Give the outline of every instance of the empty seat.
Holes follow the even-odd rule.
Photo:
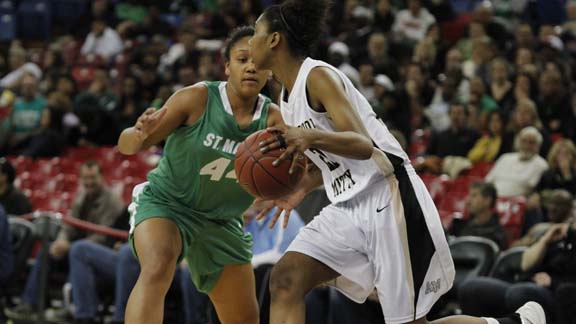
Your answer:
[[[456,271],[456,277],[453,285],[456,287],[466,279],[479,276],[484,276],[488,275],[494,263],[499,252],[498,246],[492,241],[486,238],[471,236],[458,237],[449,242],[450,248],[454,262]]]
[[[513,283],[520,281],[520,277],[522,273],[521,265],[522,255],[526,251],[527,247],[515,247],[502,252],[498,257],[490,273],[491,277]]]

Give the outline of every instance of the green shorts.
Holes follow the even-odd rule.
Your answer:
[[[130,216],[130,241],[134,254],[136,255],[133,237],[135,227],[145,220],[152,218],[162,218],[169,219],[176,223],[182,236],[183,248],[178,262],[186,258],[191,274],[192,280],[198,290],[204,293],[209,293],[217,282],[225,266],[233,264],[243,264],[251,262],[252,254],[252,236],[244,231],[240,215],[236,218],[228,220],[211,220],[191,209],[154,194],[147,182],[134,187],[132,202],[129,207]]]

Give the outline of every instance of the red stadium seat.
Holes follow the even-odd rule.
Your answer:
[[[499,197],[497,200],[496,208],[500,216],[500,222],[502,226],[506,229],[509,235],[509,240],[515,240],[519,238],[521,234],[521,230],[523,225],[524,219],[524,215],[526,207],[526,199],[522,196],[515,197]]]
[[[459,212],[465,215],[466,211],[466,204],[467,192],[462,192],[450,191],[445,194],[442,200],[439,205],[439,209],[450,212]]]
[[[451,182],[449,177],[445,175],[438,176],[428,175],[421,175],[421,177],[436,205],[439,205],[445,194],[449,190],[451,186]]]
[[[489,172],[490,171],[494,164],[493,162],[478,162],[473,165],[473,167],[468,171],[467,175],[470,176],[475,176],[484,178]]]

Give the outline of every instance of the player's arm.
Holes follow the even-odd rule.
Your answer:
[[[316,68],[311,71],[307,81],[307,85],[312,101],[324,107],[336,130],[336,132],[323,131],[315,129],[306,130],[309,135],[310,146],[322,150],[350,158],[357,159],[367,159],[371,157],[374,147],[369,135],[362,122],[358,113],[348,99],[341,78],[333,71],[327,68]]]
[[[165,139],[176,129],[182,125],[194,123],[200,116],[203,112],[208,96],[206,86],[200,83],[180,90],[173,94],[162,108],[158,110],[151,108],[147,109],[138,119],[134,126],[126,129],[121,133],[118,142],[119,151],[124,154],[131,155],[158,143]]]
[[[269,107],[268,117],[267,122],[267,127],[275,127],[281,129],[285,128],[285,124],[283,119],[279,108],[276,104],[272,103],[271,103]]]

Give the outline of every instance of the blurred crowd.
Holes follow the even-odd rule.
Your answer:
[[[499,250],[521,246],[527,247],[522,260],[523,286],[510,286],[494,281],[471,282],[459,291],[462,309],[469,314],[505,313],[527,298],[540,300],[555,323],[574,323],[573,308],[553,306],[576,303],[576,262],[573,199],[576,187],[576,1],[562,0],[334,0],[326,32],[313,56],[327,61],[342,70],[371,103],[376,114],[384,121],[407,151],[420,174],[448,174],[453,180],[475,165],[489,164],[484,181],[466,184],[466,218],[455,217],[446,227],[447,236],[480,236],[495,242]],[[0,44],[0,156],[54,157],[73,147],[94,147],[115,145],[121,129],[131,126],[147,107],[161,107],[174,91],[203,80],[225,79],[220,50],[227,34],[238,25],[253,24],[264,8],[275,0],[175,0],[169,1],[97,0],[85,2],[86,8],[73,25],[53,26],[49,41],[18,38]],[[379,310],[370,306],[352,306],[333,290],[309,299],[310,304],[329,299],[332,309],[310,315],[315,323],[365,323],[379,318]],[[81,249],[95,248],[84,242],[107,245],[106,255],[122,251],[121,245],[85,235],[76,237],[59,236],[50,252],[55,261],[65,260],[70,250],[70,265],[83,266]],[[6,159],[0,159],[0,200],[9,215],[26,214],[33,208],[14,184],[16,172]],[[495,210],[498,197],[522,197],[524,207],[519,235],[512,240]],[[123,213],[114,207],[105,222],[89,215],[94,203],[105,196],[80,195],[72,216],[109,226]],[[101,185],[102,170],[96,163],[84,165],[80,171],[81,186]],[[38,294],[30,280],[22,297],[24,308],[15,310],[12,314],[31,314]],[[92,320],[96,310],[82,307],[75,315]],[[276,87],[272,78],[267,93],[274,98]],[[484,301],[476,295],[478,286],[486,288]],[[95,296],[74,297],[90,304]],[[70,276],[80,284],[86,284],[83,276]],[[28,0],[10,1],[15,7]],[[116,263],[119,256],[115,253],[109,262]],[[207,301],[193,297],[201,306]]]

